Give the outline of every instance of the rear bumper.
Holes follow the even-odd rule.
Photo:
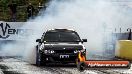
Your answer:
[[[78,54],[42,54],[43,58],[42,56],[42,60],[46,62],[59,63],[75,63],[77,58]]]

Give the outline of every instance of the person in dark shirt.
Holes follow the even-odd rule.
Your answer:
[[[38,15],[41,15],[42,13],[41,9],[45,8],[44,7],[44,4],[43,6],[40,2],[38,5],[37,11]]]
[[[43,4],[42,6],[41,3],[39,3],[38,6],[38,12],[43,8],[44,8]]]
[[[27,8],[27,10],[28,18],[33,17],[34,12],[34,8],[30,2]]]
[[[16,20],[17,7],[17,4],[13,3],[12,3],[7,6],[10,8],[11,16],[11,21],[15,22]]]

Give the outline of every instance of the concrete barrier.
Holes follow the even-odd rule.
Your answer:
[[[121,58],[125,59],[132,60],[132,40],[119,40],[116,44],[115,52],[115,56]]]

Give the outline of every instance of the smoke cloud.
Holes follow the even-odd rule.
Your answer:
[[[23,49],[24,53],[22,55],[25,59],[26,60],[32,63],[35,63],[35,46],[38,44],[35,42],[37,38],[40,38],[44,31],[49,30],[47,29],[61,28],[65,28],[72,29],[76,30],[82,39],[85,38],[89,41],[88,42],[84,44],[88,53],[87,57],[89,58],[89,55],[93,54],[97,54],[102,55],[105,49],[104,42],[108,42],[105,37],[110,37],[107,39],[109,39],[113,36],[109,35],[115,30],[113,29],[121,27],[125,31],[126,28],[130,27],[132,22],[131,20],[132,14],[130,14],[131,11],[129,11],[125,8],[123,3],[117,3],[116,1],[106,0],[52,0],[48,5],[47,9],[45,10],[40,11],[40,14],[35,19],[31,19],[27,22],[35,22],[38,24],[32,24],[32,26],[31,27],[30,23],[25,23],[22,28],[30,28],[34,30],[35,32],[35,34],[29,34],[29,37],[26,39],[25,44],[25,49]],[[127,4],[128,3],[124,4],[127,5]],[[19,43],[18,46],[20,46]],[[111,57],[113,57],[112,55]]]

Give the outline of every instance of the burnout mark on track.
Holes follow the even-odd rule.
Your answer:
[[[8,69],[11,69],[5,65],[1,64],[3,65],[0,65],[0,67],[3,73],[6,74],[25,74],[23,73],[19,73],[15,71],[8,71]]]
[[[10,69],[8,67],[4,65],[0,65],[0,67],[3,71],[4,70]]]
[[[0,68],[3,73],[4,74],[23,74],[25,73],[20,73],[16,71],[9,71],[9,70],[13,69],[7,66],[5,65],[7,64],[0,64]],[[15,57],[2,56],[0,58],[0,62],[3,62],[3,59],[13,58]]]
[[[23,74],[25,73],[20,73],[13,71],[3,71],[4,74]]]
[[[50,67],[46,67],[45,70],[47,71],[51,71],[52,73],[63,74],[61,72],[54,69]]]
[[[61,74],[74,74],[72,72],[68,71],[67,71],[61,68],[75,68],[77,66],[75,65],[68,65],[56,64],[49,64],[45,66],[44,66],[47,71],[50,71],[54,73]]]

